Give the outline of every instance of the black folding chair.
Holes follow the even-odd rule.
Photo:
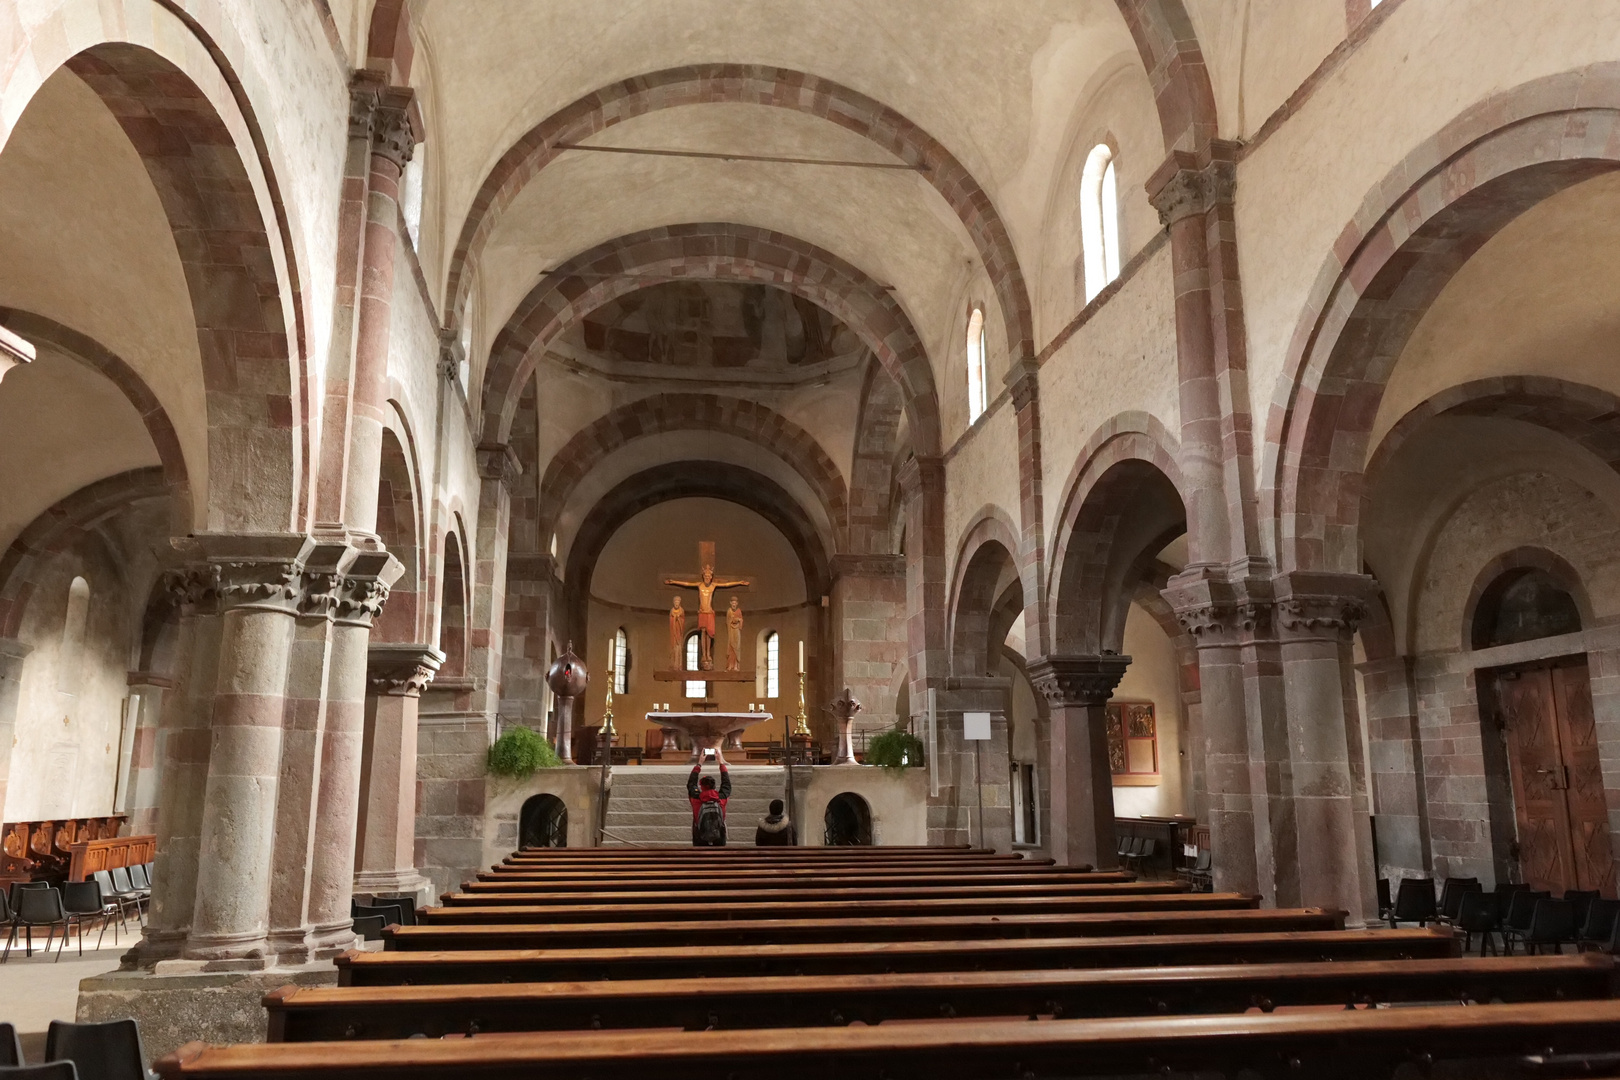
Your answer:
[[[1438,913],[1433,880],[1428,878],[1407,878],[1400,882],[1396,895],[1395,903],[1389,917],[1391,928],[1397,928],[1400,922],[1409,922],[1424,926],[1431,921],[1436,921]]]
[[[7,1023],[0,1023],[0,1066],[15,1066],[24,1064],[23,1053],[20,1038],[14,1025]]]
[[[62,902],[68,925],[58,949],[59,954],[67,939],[67,930],[77,930],[78,955],[82,956],[84,931],[87,923],[95,919],[101,920],[101,930],[97,945],[98,950],[104,937],[109,920],[108,907],[102,899],[99,885],[93,880],[80,882],[65,882],[62,887]]]
[[[1551,898],[1550,892],[1525,889],[1513,891],[1502,921],[1502,934],[1505,954],[1512,955],[1515,942],[1522,943],[1529,930],[1537,901]]]
[[[1529,926],[1522,938],[1527,954],[1533,955],[1541,948],[1552,946],[1554,953],[1561,953],[1561,944],[1573,942],[1577,928],[1575,920],[1575,905],[1572,901],[1543,898],[1535,902]]]
[[[122,920],[127,921],[129,913],[132,909],[139,924],[141,920],[140,899],[136,893],[118,890],[109,871],[101,870],[93,873],[93,879],[100,887],[104,901],[118,905]]]
[[[1461,894],[1458,914],[1453,926],[1465,934],[1464,953],[1470,948],[1473,934],[1481,934],[1480,957],[1486,956],[1487,947],[1494,956],[1498,951],[1492,939],[1492,934],[1500,930],[1501,918],[1498,894],[1494,892],[1471,891]]]
[[[402,916],[399,925],[413,926],[418,924],[415,897],[406,895],[395,896],[379,895],[373,895],[370,901],[371,905],[382,906],[395,906],[399,908]]]
[[[353,927],[355,934],[362,939],[367,941],[380,940],[383,931],[387,923],[385,917],[380,915],[368,915],[353,918]]]
[[[47,1031],[45,1058],[46,1062],[71,1062],[76,1066],[81,1080],[150,1080],[144,1064],[146,1059],[137,1023],[133,1018],[97,1023],[51,1022]]]
[[[1448,878],[1442,888],[1438,909],[1438,921],[1444,924],[1450,924],[1455,921],[1465,892],[1478,891],[1483,887],[1475,876],[1465,878]]]
[[[61,1062],[33,1065],[21,1065],[13,1067],[0,1067],[0,1080],[80,1080],[81,1076],[73,1062]]]
[[[1620,901],[1599,899],[1593,901],[1588,908],[1587,916],[1577,936],[1577,947],[1580,952],[1590,948],[1600,948],[1609,941],[1614,932],[1617,917],[1620,917]]]
[[[1378,878],[1376,882],[1376,890],[1379,919],[1390,919],[1393,907],[1390,880],[1386,878]]]
[[[49,930],[45,950],[48,955],[56,927],[62,927],[65,941],[68,924],[67,914],[63,907],[61,894],[54,886],[41,889],[28,889],[17,892],[18,904],[4,952],[0,957],[0,964],[9,959],[9,954],[17,938],[19,929],[24,930],[26,935],[25,956],[32,956],[32,929],[37,926],[45,926]],[[56,957],[59,962],[60,951]]]

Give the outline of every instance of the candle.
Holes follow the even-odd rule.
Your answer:
[[[608,658],[607,667],[609,673],[615,672],[616,656],[616,637],[610,637],[607,653]]]
[[[803,674],[805,671],[805,652],[804,643],[801,639],[798,644],[798,673]]]

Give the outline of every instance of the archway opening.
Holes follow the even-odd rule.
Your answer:
[[[829,802],[824,814],[824,842],[826,846],[871,846],[873,842],[872,816],[870,806],[862,796],[851,792],[844,792],[835,796]]]
[[[1474,650],[1578,632],[1583,628],[1579,608],[1570,592],[1546,570],[1527,567],[1506,571],[1490,583],[1481,595],[1475,610],[1471,628],[1471,643]]]
[[[519,848],[567,848],[568,812],[566,803],[556,795],[544,793],[532,797],[525,801],[520,811],[519,836]]]

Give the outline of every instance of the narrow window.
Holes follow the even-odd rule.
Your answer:
[[[685,638],[685,664],[688,671],[699,670],[699,645],[698,632],[693,631]],[[685,681],[685,696],[690,700],[701,700],[707,697],[707,683],[703,681],[689,681]]]
[[[628,654],[626,630],[622,627],[617,630],[614,639],[614,654],[613,658],[614,672],[614,694],[628,694],[627,661]]]
[[[76,693],[83,679],[82,663],[86,637],[89,604],[91,593],[89,584],[85,578],[75,576],[70,583],[61,640],[58,671],[58,691],[66,693]]]
[[[988,395],[986,365],[986,337],[984,323],[984,313],[982,307],[975,307],[968,320],[966,346],[968,377],[968,391],[970,424],[976,421],[988,408]]]
[[[769,699],[780,698],[779,640],[779,633],[772,631],[766,636],[766,674],[765,697]]]
[[[1112,152],[1106,144],[1098,144],[1089,154],[1081,179],[1081,221],[1084,262],[1085,297],[1087,304],[1120,274],[1119,224],[1116,170]]]

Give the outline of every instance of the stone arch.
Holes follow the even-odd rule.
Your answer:
[[[33,342],[48,344],[107,378],[136,409],[157,452],[162,473],[170,498],[170,529],[177,536],[191,531],[195,522],[192,490],[178,435],[166,411],[145,381],[127,362],[92,338],[44,316],[16,309],[0,307],[0,324]]]
[[[951,673],[958,676],[981,677],[995,673],[999,663],[1001,641],[993,641],[992,624],[1008,593],[1015,588],[1022,592],[1018,558],[1018,531],[1007,514],[997,507],[985,507],[965,535],[957,555],[955,577],[951,594]]]
[[[1468,651],[1478,648],[1472,640],[1472,631],[1482,603],[1493,586],[1508,573],[1521,570],[1534,570],[1544,573],[1569,595],[1578,610],[1583,628],[1595,625],[1595,617],[1587,589],[1578,571],[1566,560],[1545,548],[1526,546],[1503,552],[1485,564],[1475,578],[1465,605],[1459,630],[1461,650]]]
[[[439,670],[444,676],[457,677],[465,675],[472,642],[470,621],[471,599],[464,543],[457,527],[447,531],[442,544],[442,570],[439,583],[438,612],[438,648],[446,657]]]
[[[571,494],[592,469],[615,451],[637,439],[669,432],[699,430],[732,435],[756,444],[775,455],[799,474],[817,495],[835,531],[846,528],[849,510],[844,478],[835,463],[812,435],[790,420],[763,405],[743,398],[726,395],[673,392],[649,395],[615,409],[582,428],[553,456],[539,482],[540,500],[538,534],[543,544],[548,541]]]
[[[754,511],[781,532],[798,557],[808,598],[827,595],[831,587],[831,557],[813,520],[788,492],[760,473],[728,463],[684,461],[668,463],[638,472],[609,490],[583,518],[569,549],[564,575],[567,620],[576,653],[588,660],[586,634],[590,579],[601,552],[617,529],[637,514],[654,505],[680,498],[703,497],[725,500]]]
[[[146,467],[111,476],[86,486],[63,499],[33,520],[0,557],[0,638],[15,638],[36,585],[36,576],[52,557],[73,548],[102,521],[137,501],[173,497],[162,467]]]
[[[138,45],[110,41],[69,57],[64,64],[104,100],[143,160],[172,229],[191,297],[208,400],[209,472],[204,520],[208,531],[285,530],[297,526],[307,494],[308,427],[300,422],[304,383],[300,359],[289,343],[288,330],[297,328],[297,312],[285,312],[275,244],[263,226],[253,182],[214,103],[190,75],[159,54]]]
[[[1188,529],[1182,477],[1167,432],[1150,417],[1129,414],[1109,421],[1091,438],[1061,502],[1049,589],[1052,650],[1062,654],[1094,654],[1122,647],[1125,613],[1144,570],[1141,562]]]
[[[708,223],[662,227],[624,236],[577,255],[543,277],[519,305],[495,339],[483,380],[484,441],[505,443],[523,386],[545,348],[574,322],[612,300],[664,279],[747,281],[773,285],[813,301],[847,324],[903,388],[913,436],[930,453],[938,453],[941,431],[932,368],[920,336],[900,306],[877,282],[831,253],[787,235],[735,224]]]
[[[504,211],[532,179],[562,152],[558,147],[580,141],[616,123],[657,110],[704,103],[744,103],[789,109],[817,116],[868,139],[918,170],[920,174],[945,200],[963,224],[994,287],[1003,316],[1010,355],[1015,359],[1034,356],[1033,322],[1028,292],[1009,232],[991,200],[970,172],[937,140],[894,109],[842,85],[808,73],[763,65],[702,63],[642,75],[601,88],[554,113],[519,138],[493,167],[474,197],[451,260],[446,293],[446,311],[460,311],[468,289],[466,270],[478,257]]]
[[[1197,152],[1203,150],[1218,134],[1213,90],[1193,25],[1182,0],[1117,0],[1118,7],[1136,44],[1153,88],[1167,151]]]
[[[1620,64],[1607,62],[1530,82],[1471,108],[1409,154],[1364,201],[1321,268],[1293,336],[1273,404],[1265,440],[1261,510],[1281,569],[1359,570],[1359,528],[1368,440],[1388,378],[1424,313],[1461,266],[1498,231],[1532,205],[1570,186],[1620,166],[1620,145],[1610,136],[1620,112],[1609,88],[1620,82]]]
[[[901,445],[901,423],[904,407],[900,386],[877,364],[869,364],[861,394],[849,483],[846,549],[853,554],[884,554],[894,552],[892,521],[895,503],[895,469]]]
[[[390,426],[383,429],[378,501],[378,535],[384,545],[404,566],[404,572],[391,588],[382,612],[374,621],[371,640],[378,642],[417,642],[422,611],[423,567],[421,505],[411,461],[395,430]]]
[[[409,6],[405,0],[378,0],[372,9],[368,26],[365,63],[368,69],[381,72],[393,86],[409,85],[414,50],[410,31],[411,21]]]

